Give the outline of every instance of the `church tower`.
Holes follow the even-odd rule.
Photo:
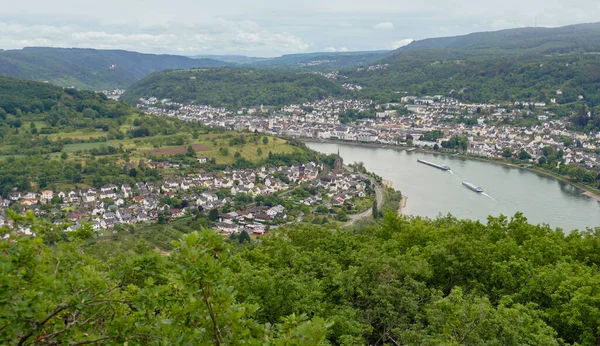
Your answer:
[[[338,170],[342,171],[343,169],[343,160],[340,155],[339,151],[339,147],[338,150],[336,161],[335,159],[334,164],[334,170]]]

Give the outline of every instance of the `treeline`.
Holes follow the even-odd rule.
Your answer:
[[[322,76],[310,73],[296,73],[279,70],[269,70],[230,68],[219,68],[203,70],[186,70],[157,72],[143,79],[127,89],[122,98],[134,106],[141,97],[148,98],[153,96],[159,99],[169,99],[175,102],[184,103],[190,103],[237,108],[263,105],[268,106],[278,106],[294,103],[298,103],[343,95],[345,91],[341,86]]]
[[[445,95],[469,102],[539,101],[549,103],[552,98],[556,98],[558,102],[564,104],[579,102],[579,94],[585,98],[580,102],[593,107],[600,105],[599,83],[600,71],[597,67],[600,59],[597,55],[569,54],[562,55],[470,56],[466,53],[455,53],[444,51],[424,51],[401,53],[402,59],[394,60],[387,69],[374,71],[349,71],[345,73],[348,82],[364,86],[363,95],[379,101],[398,101],[402,93],[395,94],[399,91],[414,95],[431,95],[438,94]],[[562,96],[556,93],[559,88],[563,91]]]
[[[599,342],[600,308],[598,230],[576,231],[569,234],[543,226],[530,225],[520,213],[512,217],[489,217],[487,225],[476,221],[458,220],[450,216],[433,220],[400,218],[389,212],[379,224],[352,231],[342,231],[309,225],[274,231],[257,241],[228,241],[216,232],[204,230],[192,232],[193,222],[174,233],[187,233],[180,242],[175,243],[170,256],[161,256],[143,241],[144,234],[95,243],[88,240],[92,233],[87,227],[67,234],[60,227],[19,219],[17,224],[28,225],[39,235],[37,239],[25,236],[16,241],[0,241],[0,259],[4,289],[0,291],[1,340],[41,344],[102,342],[112,344],[298,344],[321,345],[331,344],[484,345],[594,345]]]
[[[20,78],[42,81],[48,81],[55,84],[67,87],[73,86],[78,88],[90,90],[109,90],[128,87],[142,78],[155,71],[178,68],[192,68],[224,66],[229,64],[211,59],[195,59],[182,56],[145,54],[129,51],[39,47],[28,47],[20,50],[12,50],[0,51],[0,74]]]
[[[0,164],[0,196],[7,198],[10,193],[15,190],[21,193],[44,189],[63,190],[68,191],[87,186],[99,188],[106,184],[125,184],[132,185],[139,181],[160,181],[162,178],[158,171],[146,165],[144,161],[121,164],[113,157],[108,158],[102,157],[103,153],[99,150],[97,159],[93,156],[88,160],[81,162],[66,160],[67,154],[63,155],[63,159],[51,159],[46,156],[31,156],[20,158],[9,157]]]

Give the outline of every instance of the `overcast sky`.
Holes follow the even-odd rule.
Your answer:
[[[108,0],[89,2],[78,0],[0,0],[0,48],[15,49],[28,46],[80,47],[104,49],[123,49],[151,53],[169,53],[185,55],[204,54],[239,54],[255,56],[276,56],[281,54],[323,51],[389,50],[418,39],[527,26],[559,26],[600,20],[600,0],[510,0],[496,1],[474,0],[374,0],[364,1],[342,0],[222,0],[209,2],[204,0]]]

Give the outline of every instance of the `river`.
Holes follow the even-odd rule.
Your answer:
[[[566,231],[591,227],[600,227],[600,202],[586,196],[578,189],[561,181],[530,171],[491,163],[438,154],[402,151],[389,148],[374,148],[328,143],[306,143],[309,148],[327,154],[340,152],[345,164],[356,162],[363,162],[366,169],[392,182],[394,187],[409,198],[404,214],[435,217],[449,213],[459,218],[477,219],[486,222],[488,215],[497,216],[501,214],[511,216],[520,210],[533,224],[546,223],[553,227],[559,227]],[[451,167],[451,171],[444,171],[416,162],[420,159]],[[485,194],[479,194],[461,185],[461,181],[467,181],[484,188]]]

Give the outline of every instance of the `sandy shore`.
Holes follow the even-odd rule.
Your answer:
[[[404,214],[403,211],[406,206],[408,198],[407,196],[403,195],[402,194],[402,198],[400,202],[398,213],[399,215],[403,215]]]
[[[427,153],[451,156],[466,160],[472,160],[494,164],[516,168],[520,168],[520,166],[509,162],[468,155],[458,155],[432,150],[401,146],[372,143],[351,142],[332,140],[320,140],[308,138],[302,138],[300,139],[296,139],[302,142],[338,144],[344,145],[364,147],[403,150],[408,150],[410,149],[414,152]],[[579,184],[571,182],[565,178],[543,170],[535,168],[532,169],[528,168],[530,171],[556,179],[568,184],[582,191],[582,195],[596,200],[600,203],[600,193],[596,193],[591,191],[587,188]]]

